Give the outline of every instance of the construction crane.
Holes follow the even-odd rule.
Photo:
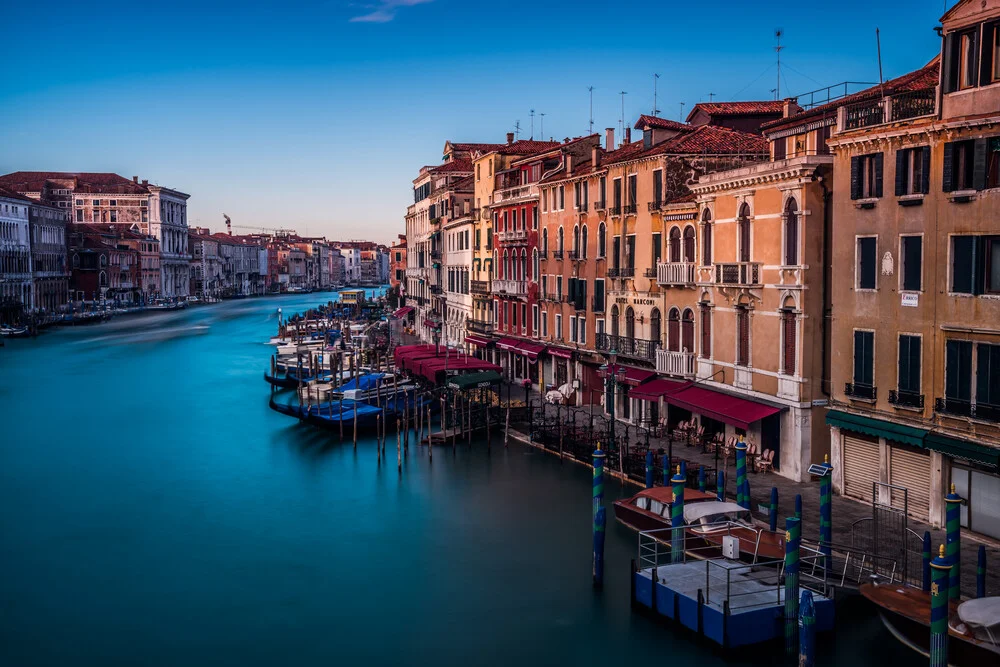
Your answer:
[[[282,228],[270,228],[249,226],[237,225],[232,225],[228,216],[225,216],[227,221],[227,229],[230,230],[234,228],[237,229],[248,230],[259,233],[266,233],[280,236],[281,235],[292,235],[296,234],[296,231],[292,229]]]
[[[231,218],[227,214],[223,213],[223,218],[224,216],[227,231],[228,235],[232,236],[232,229]]]

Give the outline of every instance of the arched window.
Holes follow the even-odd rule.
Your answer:
[[[704,302],[700,304],[701,328],[701,349],[700,354],[701,358],[707,359],[711,358],[711,308],[710,304]]]
[[[619,335],[619,310],[617,305],[613,305],[611,312],[611,336],[617,338]]]
[[[740,208],[739,214],[737,220],[738,229],[739,257],[739,262],[747,262],[751,261],[751,251],[750,208],[748,204],[743,203]]]
[[[531,279],[536,281],[539,279],[540,271],[539,252],[537,248],[533,250],[533,255],[532,274]]]
[[[523,248],[521,252],[521,271],[519,276],[520,280],[527,280],[527,254],[526,249]]]
[[[677,263],[681,261],[681,233],[679,228],[675,226],[670,229],[669,236],[669,243],[668,247],[669,253],[669,261],[673,263]]]
[[[784,264],[787,266],[793,266],[798,265],[798,222],[797,205],[794,199],[789,199],[784,212],[784,229],[785,241]]]
[[[684,230],[683,248],[684,262],[691,263],[695,262],[695,230],[693,226],[689,225]]]
[[[503,260],[500,266],[500,272],[499,278],[506,279],[510,278],[510,269],[509,258],[507,250],[504,250],[503,255]]]
[[[564,231],[562,226],[559,226],[557,234],[557,251],[561,254],[564,250]]]
[[[797,320],[794,308],[794,300],[789,296],[785,301],[783,308],[780,310],[782,337],[782,365],[781,372],[786,375],[796,375],[797,327]]]
[[[598,242],[598,257],[602,258],[606,257],[606,226],[604,222],[599,223]]]
[[[650,339],[656,342],[657,345],[662,345],[661,334],[662,336],[662,329],[661,314],[658,308],[654,308],[650,316]]]
[[[80,266],[80,260],[78,255],[74,253],[72,260],[72,267],[77,270]]]
[[[99,286],[103,288],[108,286],[107,274],[104,270],[99,273]]]
[[[631,307],[627,307],[625,315],[625,337],[630,340],[634,339],[635,321],[635,316],[634,311]]]
[[[100,256],[99,262],[101,267],[106,267],[108,262],[107,257],[106,255],[102,254]]]
[[[582,228],[581,239],[581,257],[585,260],[588,256],[588,228],[585,223]]]
[[[671,308],[668,313],[668,350],[674,352],[680,351],[680,311],[676,308]]]
[[[548,232],[547,228],[542,230],[542,253],[547,255],[548,249]]]
[[[687,352],[694,352],[694,317],[692,309],[685,309],[682,316],[681,329],[681,339],[682,351]]]
[[[749,311],[747,307],[742,305],[736,307],[737,331],[738,339],[736,365],[749,366],[750,346],[750,332]]]
[[[702,223],[703,227],[702,231],[703,249],[702,265],[706,266],[712,264],[712,218],[710,210],[706,208],[702,217]]]
[[[577,258],[581,257],[580,248],[580,229],[579,225],[575,225],[573,232],[573,249],[577,254]]]

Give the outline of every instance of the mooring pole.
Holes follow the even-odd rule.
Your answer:
[[[796,494],[795,498],[794,513],[795,518],[802,519],[802,501],[801,494]]]
[[[677,471],[672,480],[671,525],[671,562],[676,563],[684,562],[684,524],[683,515],[684,507],[685,479],[681,472],[681,467],[677,465]]]
[[[668,455],[664,454],[663,453],[661,463],[662,467],[663,479],[663,486],[666,487],[670,486],[670,480],[671,476],[670,471],[670,460]]]
[[[397,467],[399,472],[401,472],[402,446],[402,437],[400,428],[401,422],[399,418],[397,418]]]
[[[592,509],[593,521],[592,568],[593,587],[600,590],[603,586],[604,570],[604,558],[606,515],[603,504],[604,486],[604,467],[605,455],[598,441],[597,448],[593,453]]]
[[[698,487],[700,492],[705,492],[706,488],[706,473],[704,465],[700,465],[698,473]]]
[[[785,646],[787,655],[794,655],[798,649],[797,637],[799,589],[799,564],[801,533],[801,524],[800,520],[790,516],[786,521],[784,577],[785,575]]]
[[[987,566],[985,545],[980,544],[978,548],[977,560],[976,583],[976,598],[982,598],[986,597],[986,568]]]
[[[433,444],[431,418],[431,410],[428,404],[426,415],[427,433],[428,445],[429,461],[432,462],[433,458]]]
[[[824,557],[824,568],[829,572],[832,568],[832,467],[829,462],[829,456],[825,454],[823,466],[826,472],[820,479],[820,529],[819,533],[820,545],[820,550]]]
[[[651,450],[646,452],[645,473],[645,488],[649,489],[654,486],[653,454]]]
[[[815,659],[815,648],[816,620],[813,593],[807,589],[802,591],[799,621],[799,667],[814,667]]]
[[[381,414],[376,415],[376,440],[377,460],[380,464],[381,460],[382,449],[379,440],[379,427],[381,419]]]
[[[353,445],[356,450],[357,445],[358,425],[358,405],[356,400],[353,404]]]
[[[931,564],[932,574],[931,593],[930,634],[930,667],[948,667],[949,604],[950,576],[955,564],[946,554],[946,546],[941,544],[938,556]]]
[[[949,597],[956,601],[960,599],[960,570],[961,566],[960,517],[960,511],[963,500],[955,491],[955,485],[951,484],[950,493],[945,496],[946,510],[946,555],[952,567],[950,571],[949,584]]]
[[[504,439],[504,448],[506,449],[508,446],[509,434],[510,412],[510,407],[508,401],[508,406],[506,412],[505,422]]]
[[[737,504],[746,509],[750,509],[749,499],[744,499],[744,487],[746,480],[746,457],[747,445],[742,439],[735,445],[736,455],[736,480]]]
[[[769,510],[769,528],[771,532],[776,532],[777,528],[778,497],[778,491],[777,487],[772,487],[771,492]]]
[[[719,470],[717,473],[717,497],[720,502],[725,502],[726,496],[726,492],[725,485],[726,487],[725,471]]]

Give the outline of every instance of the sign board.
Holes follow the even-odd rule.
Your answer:
[[[901,293],[901,306],[906,307],[918,307],[919,303],[919,293]]]
[[[824,464],[811,464],[808,469],[808,474],[819,477],[825,477],[832,471],[832,467],[830,467]]]

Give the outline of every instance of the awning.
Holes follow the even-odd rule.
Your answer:
[[[548,352],[551,356],[558,357],[566,359],[571,359],[574,353],[574,350],[564,348],[549,346],[548,348]]]
[[[492,343],[492,340],[483,336],[475,334],[466,334],[465,338],[465,342],[481,347],[485,347]]]
[[[925,444],[928,449],[941,452],[950,456],[976,462],[996,468],[1000,467],[1000,449],[965,440],[954,438],[935,432],[928,432],[925,439]]]
[[[536,361],[539,355],[546,350],[546,345],[512,338],[501,338],[497,345],[498,349],[508,350],[526,357],[531,361]]]
[[[693,386],[676,392],[665,394],[667,403],[746,430],[751,424],[771,415],[780,412],[780,408],[697,386]]]
[[[639,387],[631,389],[628,394],[630,398],[647,401],[657,401],[666,394],[676,391],[688,385],[687,382],[666,379],[664,378],[657,378]]]
[[[656,377],[656,372],[648,370],[630,367],[625,367],[626,371],[624,378],[623,383],[632,387],[636,387]]]
[[[423,323],[425,327],[437,329],[441,328],[441,323],[429,319],[425,319]]]
[[[437,374],[441,372],[452,372],[459,373],[471,371],[493,371],[498,372],[502,369],[494,364],[471,357],[460,357],[462,358],[451,357],[446,364],[443,359],[432,360],[431,362],[422,364],[419,370],[417,371],[420,375],[433,382],[437,380]]]
[[[503,377],[496,371],[489,370],[461,375],[451,378],[448,382],[448,387],[453,389],[464,390],[483,388],[499,384]]]
[[[876,437],[880,437],[916,447],[925,448],[925,438],[928,433],[926,430],[836,410],[830,410],[826,417],[826,423],[831,426],[835,426]]]
[[[397,366],[400,364],[401,359],[420,353],[429,351],[434,352],[436,346],[428,344],[418,344],[416,345],[406,345],[397,347],[394,351],[394,360]]]
[[[414,308],[410,306],[405,306],[398,309],[393,313],[393,317],[400,318],[405,317],[406,315],[414,310]]]

